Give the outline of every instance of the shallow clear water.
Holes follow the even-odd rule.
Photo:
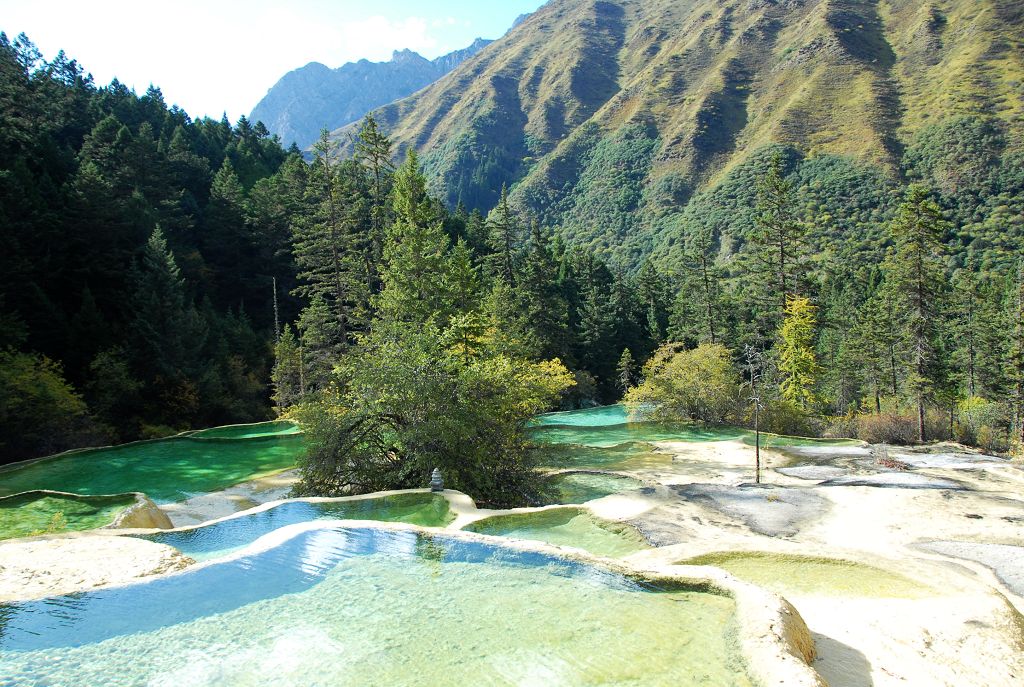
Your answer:
[[[729,598],[693,590],[658,590],[598,568],[546,556],[413,533],[340,528],[306,532],[270,551],[138,585],[0,608],[0,684],[66,687],[89,685],[167,687],[217,685],[246,686],[385,685],[661,685],[749,687],[731,635],[735,605]]]
[[[628,525],[601,520],[578,508],[559,508],[533,512],[494,516],[472,523],[463,529],[483,534],[539,541],[561,546],[578,547],[596,555],[612,557],[623,557],[650,547],[636,530]]]
[[[656,452],[651,443],[663,441],[690,442],[696,443],[739,440],[751,446],[756,442],[754,433],[738,427],[713,427],[691,423],[630,422],[622,405],[540,415],[533,422],[533,436],[540,442],[549,446],[544,462],[550,467],[627,471],[640,470],[662,470],[672,466],[671,454]],[[859,442],[848,440],[835,440],[794,437],[761,433],[762,447],[779,449],[818,449],[827,453],[830,448],[860,446]]]
[[[573,426],[585,426],[589,427],[624,424],[629,421],[628,414],[624,406],[619,404],[562,412],[548,413],[537,416],[531,421],[531,425],[539,427],[552,425]]]
[[[549,447],[544,453],[544,461],[548,467],[589,470],[630,471],[650,469],[659,470],[668,468],[672,463],[672,454],[656,452],[650,444],[639,442],[631,442],[603,448],[589,446],[563,445]]]
[[[588,473],[570,473],[555,476],[552,480],[555,487],[555,494],[551,505],[558,504],[579,504],[613,494],[640,488],[644,484],[638,480],[623,476]]]
[[[158,504],[180,501],[195,495],[220,490],[239,483],[294,466],[305,449],[302,434],[243,439],[216,439],[176,438],[131,444],[118,447],[83,451],[34,462],[0,471],[0,496],[31,490],[44,489],[90,495],[143,492]]]
[[[55,532],[88,530],[111,524],[121,512],[135,503],[135,495],[129,494],[89,498],[85,499],[35,493],[28,493],[0,500],[0,540]]]
[[[329,503],[287,502],[267,510],[188,530],[147,535],[141,538],[175,547],[183,553],[197,560],[205,560],[222,556],[247,546],[263,535],[289,525],[325,519],[347,519],[401,522],[430,527],[444,527],[456,518],[450,511],[447,500],[443,496],[429,493],[413,493]]]
[[[845,560],[755,552],[721,552],[697,557],[679,563],[691,565],[712,565],[726,570],[739,578],[783,594],[802,594],[818,596],[868,597],[879,598],[920,598],[934,595],[934,591],[926,585],[901,575],[878,568]]]
[[[292,435],[301,433],[301,429],[297,424],[287,421],[273,421],[269,422],[218,427],[196,431],[189,435],[195,438],[233,438],[237,439]]]

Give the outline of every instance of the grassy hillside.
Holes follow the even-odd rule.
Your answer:
[[[450,201],[487,210],[504,182],[514,185],[513,201],[546,224],[561,227],[567,238],[633,259],[650,250],[695,194],[721,183],[728,174],[770,144],[786,144],[808,157],[846,155],[895,177],[901,175],[905,149],[920,132],[964,115],[983,116],[999,123],[1017,146],[1024,126],[1024,9],[1011,0],[630,0],[552,0],[499,41],[430,87],[377,113],[401,150],[417,147],[436,190]]]

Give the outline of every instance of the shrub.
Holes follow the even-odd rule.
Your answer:
[[[907,445],[915,443],[918,438],[917,420],[913,417],[889,413],[885,413],[878,415],[860,415],[857,420],[857,438],[872,443],[887,443]]]
[[[858,436],[858,424],[860,416],[854,413],[847,413],[846,415],[838,416],[834,416],[826,419],[821,434],[824,438],[853,438]]]
[[[987,453],[998,454],[1007,454],[1011,452],[1013,448],[1013,443],[1009,434],[1006,430],[991,427],[987,425],[983,425],[977,432],[977,439],[975,445]]]
[[[697,421],[711,423],[722,423],[734,417],[739,397],[739,379],[731,361],[728,349],[719,344],[703,344],[692,350],[680,350],[680,344],[666,344],[657,350],[643,368],[643,382],[627,392],[624,401],[631,414],[643,419],[662,421]]]

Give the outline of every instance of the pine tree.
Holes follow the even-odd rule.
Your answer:
[[[390,205],[388,201],[392,179],[395,169],[392,159],[392,143],[380,130],[375,118],[371,115],[367,115],[355,140],[355,150],[356,160],[365,168],[370,180],[370,214],[371,222],[368,260],[372,267],[380,263],[383,253],[384,229],[390,222]],[[373,274],[374,290],[377,290],[378,275]]]
[[[714,246],[711,229],[701,228],[691,233],[692,244],[687,256],[687,264],[689,277],[686,281],[690,296],[700,294],[695,300],[693,311],[698,313],[704,326],[701,335],[697,337],[698,341],[714,344],[720,340],[719,310],[720,276],[715,264]]]
[[[462,239],[450,251],[446,284],[449,308],[451,312],[447,336],[467,358],[477,355],[481,349],[486,327],[485,320],[481,307],[482,286],[477,269],[473,263],[473,253]]]
[[[777,304],[771,309],[771,321],[778,321],[787,305],[787,297],[802,294],[803,263],[806,251],[804,240],[806,228],[798,218],[792,183],[784,177],[781,154],[776,154],[771,160],[768,171],[757,183],[757,197],[754,242],[758,249],[757,261],[764,280],[765,302]]]
[[[299,343],[291,326],[285,326],[275,346],[275,360],[271,375],[271,381],[273,388],[273,399],[278,410],[279,414],[302,399],[303,391],[303,377]]]
[[[567,357],[569,345],[568,318],[568,305],[562,293],[558,280],[558,266],[547,242],[542,235],[538,224],[534,223],[520,281],[515,290],[515,305],[530,357],[542,360]]]
[[[1024,445],[1024,259],[1018,263],[1015,278],[1008,299],[1012,338],[1009,357],[1009,375],[1014,388],[1015,422],[1020,442]]]
[[[636,364],[629,349],[624,348],[616,368],[617,374],[617,386],[624,395],[634,384],[635,378]]]
[[[310,299],[319,298],[322,306],[330,310],[337,324],[329,329],[337,339],[329,342],[330,348],[342,351],[349,345],[352,332],[365,322],[367,314],[359,312],[359,305],[366,302],[365,281],[362,271],[363,260],[357,249],[351,230],[352,199],[346,196],[347,192],[339,169],[336,147],[324,129],[320,139],[314,147],[314,159],[307,188],[309,212],[298,217],[293,225],[295,258],[300,270],[298,275],[303,284],[297,290],[299,294]]]
[[[940,260],[941,248],[940,239],[947,226],[940,208],[931,200],[923,187],[913,184],[907,192],[905,201],[899,208],[890,228],[897,245],[896,253],[888,262],[888,270],[903,306],[903,327],[910,350],[910,367],[907,377],[907,388],[917,405],[919,441],[925,441],[925,402],[935,386],[936,372],[935,337],[941,305],[943,270]]]
[[[816,384],[820,370],[814,352],[814,345],[816,322],[816,307],[805,297],[790,296],[787,301],[784,319],[778,334],[778,367],[782,377],[780,388],[782,398],[798,407],[805,412],[810,410],[816,402]]]
[[[443,328],[451,314],[447,284],[449,241],[426,196],[425,187],[426,182],[418,167],[418,158],[411,151],[406,161],[396,173],[393,197],[394,224],[388,229],[384,247],[384,266],[381,273],[383,289],[375,301],[379,315],[387,321],[422,324],[433,320]]]
[[[498,204],[490,214],[487,221],[488,231],[488,244],[492,252],[490,263],[494,276],[503,279],[508,285],[515,285],[519,265],[520,235],[521,229],[517,218],[509,205],[507,187],[503,185]]]
[[[644,323],[649,346],[644,355],[650,352],[665,342],[669,321],[669,306],[670,300],[666,280],[654,265],[653,261],[647,259],[641,266],[634,280],[634,290],[636,299],[643,310]]]

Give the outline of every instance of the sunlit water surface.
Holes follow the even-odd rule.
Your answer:
[[[0,608],[0,685],[72,687],[87,685],[169,687],[215,685],[247,686],[386,685],[666,685],[749,686],[733,639],[734,605],[729,598],[693,590],[659,591],[607,571],[545,555],[516,553],[503,548],[401,532],[338,528],[308,531],[271,550],[143,584]]]

